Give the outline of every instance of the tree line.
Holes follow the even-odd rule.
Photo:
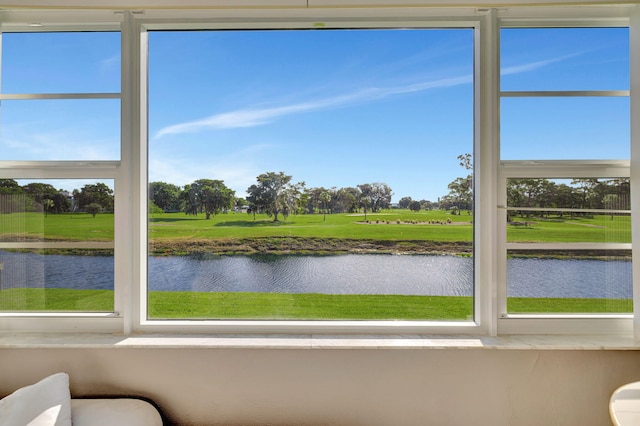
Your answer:
[[[187,214],[204,214],[207,220],[213,215],[232,210],[245,211],[251,214],[264,213],[278,221],[281,216],[285,218],[292,214],[321,213],[351,213],[361,211],[375,212],[389,207],[393,193],[390,187],[384,183],[367,183],[345,188],[327,188],[321,187],[307,188],[305,182],[292,183],[292,176],[282,172],[269,172],[258,175],[255,183],[246,189],[247,198],[237,197],[234,191],[225,185],[223,180],[199,179],[183,187],[164,182],[152,182],[149,186],[149,197],[152,211],[173,212],[183,211]]]
[[[85,185],[80,189],[75,189],[71,192],[61,189],[57,189],[50,184],[35,182],[24,185],[20,185],[15,179],[0,179],[0,213],[29,212],[59,213],[72,212],[85,212],[94,215],[102,211],[112,212],[114,207],[114,197],[113,190],[103,183],[89,184]]]
[[[540,208],[539,212],[527,210],[508,212],[510,218],[514,215],[519,215],[526,218],[531,215],[548,214],[543,208],[626,210],[630,210],[630,183],[628,178],[604,179],[591,178],[573,179],[570,185],[563,183],[558,183],[548,179],[536,178],[524,178],[520,179],[508,179],[507,184],[507,205],[513,207]],[[588,213],[570,212],[569,215],[584,215]],[[558,215],[563,216],[564,212],[557,212]]]
[[[206,219],[227,211],[245,211],[251,214],[265,213],[276,221],[291,214],[340,213],[376,212],[390,207],[393,190],[385,183],[376,182],[360,184],[353,187],[317,187],[307,188],[305,182],[292,183],[292,176],[282,172],[268,172],[258,175],[255,183],[246,189],[246,198],[240,197],[221,180],[199,179],[182,187],[166,182],[153,182],[149,184],[149,196],[150,212],[183,212],[191,215],[204,214]],[[507,179],[507,205],[511,207],[523,207],[527,210],[509,212],[509,220],[515,215],[526,217],[543,212],[545,208],[630,210],[630,179],[598,179],[594,178],[574,179],[568,184],[540,178]],[[55,188],[50,184],[34,182],[22,186],[14,179],[0,179],[0,213],[27,212],[61,213],[68,212],[85,212],[94,215],[102,211],[112,212],[114,205],[114,191],[104,183],[88,184],[71,192]],[[455,178],[448,186],[449,193],[434,202],[426,200],[414,200],[407,195],[398,201],[398,207],[414,211],[438,209],[460,214],[462,210],[473,211],[473,184],[471,154],[457,156],[461,166],[468,171],[467,176]],[[539,212],[533,212],[530,208],[540,208]]]

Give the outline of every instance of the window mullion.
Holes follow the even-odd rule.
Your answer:
[[[498,241],[496,236],[497,222],[496,208],[497,202],[497,170],[499,147],[499,129],[498,125],[499,103],[499,28],[496,10],[492,10],[482,19],[479,31],[476,31],[476,62],[475,95],[475,135],[474,158],[476,158],[474,171],[475,223],[474,230],[475,282],[476,320],[489,335],[497,335],[497,278],[498,264],[496,258],[492,253],[496,253]]]
[[[131,12],[124,12],[121,40],[122,44],[121,79],[122,84],[121,119],[121,153],[122,163],[121,190],[117,192],[121,197],[117,203],[116,226],[116,257],[116,306],[120,306],[124,317],[124,334],[131,334],[140,303],[137,290],[141,284],[140,272],[144,259],[140,255],[140,247],[146,239],[139,235],[142,227],[140,195],[142,190],[140,179],[145,169],[141,167],[140,112],[140,29]]]
[[[630,83],[631,93],[630,97],[631,173],[631,183],[630,197],[631,201],[632,241],[640,241],[640,187],[638,183],[640,179],[640,9],[637,5],[635,11],[631,16],[630,25]],[[640,246],[636,243],[632,250],[633,303],[634,319],[634,337],[640,340]]]

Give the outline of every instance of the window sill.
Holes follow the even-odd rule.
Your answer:
[[[41,349],[131,348],[154,349],[173,348],[192,349],[496,349],[519,350],[640,350],[640,341],[635,341],[631,335],[515,335],[498,337],[468,336],[386,335],[382,336],[346,335],[165,335],[154,334],[123,336],[96,334],[0,334],[0,348]]]

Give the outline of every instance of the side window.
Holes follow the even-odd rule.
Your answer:
[[[473,29],[381,30],[201,31],[149,31],[149,199],[148,318],[319,320],[473,320],[473,205],[472,201],[473,103]]]
[[[632,309],[630,188],[629,177],[630,140],[629,81],[629,32],[627,28],[557,28],[517,29],[501,30],[501,204],[504,208],[505,286],[503,290],[503,315],[526,314],[579,314],[630,313]],[[590,40],[588,48],[583,40]]]
[[[59,33],[2,33],[2,80],[0,134],[0,311],[8,313],[23,312],[115,312],[114,294],[114,195],[120,156],[120,34],[116,32],[71,32]]]

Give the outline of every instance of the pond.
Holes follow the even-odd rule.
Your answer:
[[[150,291],[253,292],[352,294],[448,295],[457,296],[470,296],[473,291],[473,263],[471,258],[448,255],[411,255],[352,254],[329,256],[224,256],[201,259],[184,256],[164,257],[149,257],[148,268]],[[546,259],[508,259],[508,296],[524,297],[632,298],[631,262],[622,260]],[[86,289],[113,289],[114,264],[112,256],[89,256],[41,255],[0,251],[0,261],[4,265],[0,272],[0,284],[1,288],[18,287],[36,287]]]

